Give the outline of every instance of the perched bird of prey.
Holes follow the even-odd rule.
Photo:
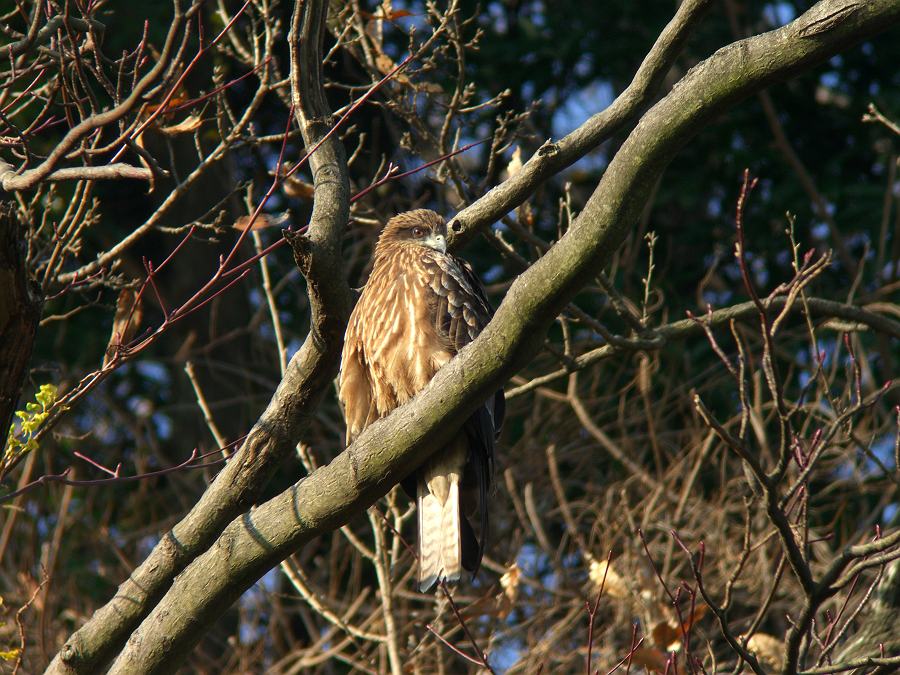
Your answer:
[[[446,251],[446,225],[443,218],[433,211],[421,209],[397,215],[389,220],[376,245],[372,272],[349,319],[342,356],[339,396],[346,416],[348,445],[367,426],[412,398],[464,346],[476,338],[493,314],[481,284],[468,264]],[[440,581],[458,581],[463,568],[475,574],[483,556],[488,524],[486,498],[492,475],[494,442],[502,421],[504,400],[502,390],[475,411],[448,445],[437,452],[401,484],[411,497],[415,495],[418,510],[419,588],[424,592]],[[480,511],[478,536],[465,515]]]

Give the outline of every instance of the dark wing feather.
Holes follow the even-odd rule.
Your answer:
[[[430,299],[437,334],[454,354],[474,340],[489,321],[493,313],[483,288],[473,270],[466,262],[452,256],[437,254],[425,264],[431,275],[429,286],[434,293]],[[487,494],[492,482],[495,438],[499,435],[505,405],[503,391],[499,390],[492,399],[481,406],[469,417],[463,428],[469,442],[469,455],[465,473],[468,480],[473,482],[478,491],[480,522],[480,540],[476,539],[470,526],[464,536],[468,541],[464,549],[464,567],[475,573],[480,565],[488,532]]]
[[[437,254],[426,261],[426,269],[430,274],[429,286],[433,293],[429,299],[432,304],[432,314],[439,337],[445,341],[452,352],[456,353],[464,346],[474,340],[491,318],[492,311],[480,282],[469,265],[463,261],[450,255]]]

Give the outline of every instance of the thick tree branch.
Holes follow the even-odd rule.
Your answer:
[[[538,351],[555,316],[609,260],[637,219],[654,184],[677,151],[717,115],[763,87],[806,70],[843,49],[900,21],[900,4],[893,0],[872,0],[862,3],[845,0],[824,0],[786,27],[729,45],[690,71],[681,82],[645,115],[614,158],[580,216],[556,245],[514,282],[491,323],[478,338],[438,372],[430,384],[408,404],[368,428],[351,447],[287,491],[231,523],[214,546],[186,568],[145,621],[112,672],[149,673],[171,672],[225,609],[266,572],[302,544],[351,520],[453,435],[474,408]]]
[[[315,187],[314,206],[307,237],[294,237],[294,249],[301,248],[302,269],[307,281],[311,313],[310,330],[300,350],[292,357],[284,376],[270,402],[242,446],[190,512],[165,536],[151,553],[120,587],[114,598],[95,613],[89,622],[70,637],[46,671],[56,673],[96,673],[116,655],[132,632],[163,595],[177,574],[213,543],[225,526],[250,506],[283,458],[291,452],[309,423],[316,407],[337,373],[344,329],[352,301],[340,255],[341,240],[349,215],[349,185],[343,148],[336,136],[325,141],[310,158]],[[331,127],[324,97],[315,92],[322,88],[321,66],[316,74],[302,81],[292,76],[292,92],[304,142],[310,147],[318,143]],[[305,36],[300,36],[296,10],[290,40],[292,47],[300,42],[312,52],[304,63],[321,64],[321,29],[304,23]],[[118,663],[128,672],[138,672],[125,665],[134,652],[126,651]],[[312,13],[321,2],[300,3]],[[298,61],[292,61],[292,74],[298,70]]]
[[[123,163],[117,163],[100,166],[91,166],[69,167],[58,169],[48,174],[41,179],[24,184],[20,182],[11,165],[0,161],[0,188],[6,191],[23,190],[33,187],[38,182],[58,182],[70,180],[105,180],[128,179],[148,180],[152,179],[153,173],[149,168],[138,167]]]

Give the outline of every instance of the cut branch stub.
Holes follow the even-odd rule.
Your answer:
[[[310,240],[305,234],[287,229],[282,230],[284,239],[287,241],[291,248],[296,265],[305,278],[308,278],[312,259],[312,245]]]

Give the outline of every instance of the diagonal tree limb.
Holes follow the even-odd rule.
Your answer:
[[[711,0],[685,0],[659,36],[639,67],[632,81],[610,106],[594,115],[572,132],[557,142],[547,141],[522,167],[518,172],[457,214],[448,233],[452,249],[471,241],[481,228],[491,225],[528,199],[544,181],[571,165],[604,142],[647,109],[693,29],[711,5]]]
[[[165,593],[175,576],[213,543],[226,525],[250,507],[281,461],[290,453],[307,427],[317,405],[337,374],[344,329],[352,301],[340,254],[341,241],[349,215],[349,185],[343,148],[336,136],[325,141],[310,158],[315,187],[315,200],[307,235],[293,237],[292,244],[307,282],[311,315],[309,334],[298,352],[292,357],[284,376],[265,411],[249,433],[243,445],[187,515],[165,535],[141,565],[120,586],[114,598],[94,613],[91,619],[68,639],[49,667],[47,673],[96,673],[110,662],[139,623]],[[307,33],[300,37],[296,11],[291,34],[292,56],[320,66],[309,69],[304,79],[296,77],[297,61],[292,64],[292,95],[295,111],[306,146],[313,147],[330,129],[331,123],[322,90],[321,30],[303,26]],[[312,13],[323,3],[318,1],[305,3]],[[312,54],[295,54],[298,43]]]
[[[73,180],[110,180],[125,179],[148,180],[152,179],[153,173],[149,168],[138,167],[124,163],[115,163],[101,166],[79,166],[56,169],[43,177],[42,182],[59,182]],[[0,161],[0,185],[5,185],[4,181],[9,177],[14,178],[16,174],[12,166],[5,162]],[[12,188],[18,190],[25,189],[34,185],[30,184],[23,187]]]
[[[197,559],[176,579],[169,591],[140,626],[112,668],[113,673],[171,673],[211,625],[254,582],[302,544],[349,521],[381,496],[455,432],[475,407],[537,352],[554,317],[611,257],[637,219],[654,184],[678,150],[716,116],[762,88],[810,68],[851,45],[884,30],[900,21],[900,4],[894,0],[870,0],[864,3],[841,0],[823,0],[786,27],[728,45],[690,71],[681,82],[645,115],[610,164],[598,186],[572,227],[544,256],[514,282],[492,321],[478,338],[440,370],[428,386],[409,403],[368,428],[346,451],[288,490],[231,523],[213,547]]]

